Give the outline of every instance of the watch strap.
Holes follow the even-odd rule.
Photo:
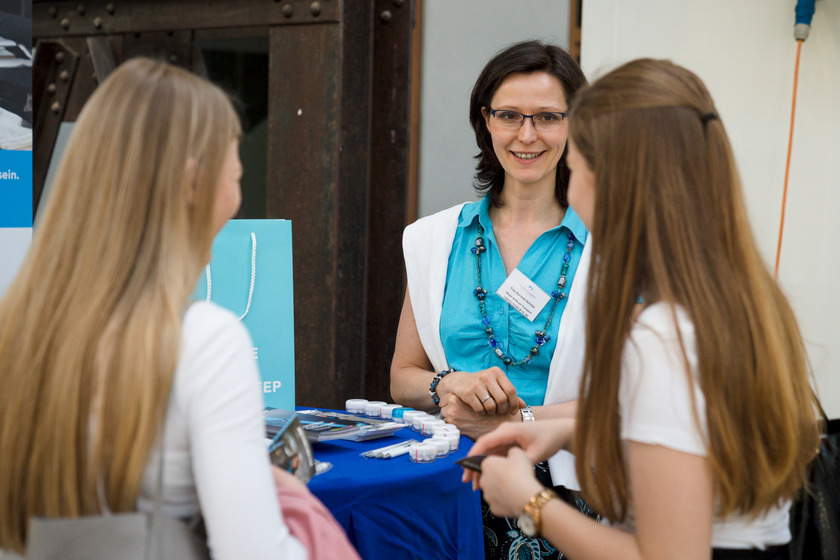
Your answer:
[[[535,536],[541,534],[542,528],[542,510],[546,503],[551,500],[558,497],[554,491],[548,488],[543,488],[540,492],[533,496],[525,506],[523,510],[523,514],[528,516],[533,523],[535,531]]]

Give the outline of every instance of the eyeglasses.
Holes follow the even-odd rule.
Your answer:
[[[491,116],[495,118],[499,126],[509,129],[519,129],[524,122],[525,118],[530,118],[533,125],[537,130],[553,130],[560,127],[567,113],[562,112],[542,112],[532,115],[528,115],[512,110],[490,109]]]

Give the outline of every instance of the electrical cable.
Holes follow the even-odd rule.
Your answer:
[[[795,10],[794,38],[797,42],[797,46],[795,68],[789,139],[785,172],[783,196],[777,248],[774,271],[774,279],[778,279],[778,274],[784,226],[786,204],[792,149],[799,68],[802,44],[809,36],[811,23],[815,10],[815,0],[797,0]]]
[[[793,94],[789,139],[785,172],[783,196],[777,249],[775,262],[774,275],[774,279],[778,279],[778,273],[782,243],[788,185],[792,148],[797,91],[799,67],[801,50],[804,39],[797,39],[797,48],[794,79]]]

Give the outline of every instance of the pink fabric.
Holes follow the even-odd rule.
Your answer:
[[[299,540],[307,550],[311,560],[333,560],[338,559],[361,560],[357,552],[346,536],[345,532],[322,503],[310,493],[301,489],[288,487],[280,487],[276,490],[285,524],[289,527],[291,534]]]

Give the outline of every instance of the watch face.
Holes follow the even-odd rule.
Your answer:
[[[521,513],[517,518],[517,522],[520,529],[522,533],[529,537],[533,537],[536,536],[536,528],[532,519],[527,514]]]
[[[526,406],[520,410],[522,417],[522,422],[531,422],[535,421],[534,415],[532,410],[531,410],[530,406]]]

